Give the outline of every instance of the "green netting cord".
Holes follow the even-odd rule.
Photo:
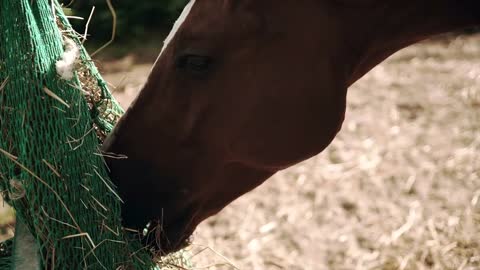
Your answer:
[[[41,269],[152,269],[155,265],[148,251],[142,249],[139,243],[122,230],[120,219],[120,200],[115,192],[115,188],[109,179],[99,147],[102,138],[109,132],[122,112],[121,108],[111,96],[104,81],[100,76],[92,61],[83,48],[77,34],[72,29],[57,2],[49,0],[0,0],[0,183],[5,199],[15,208],[18,220],[24,222],[38,244]],[[80,55],[75,64],[75,76],[67,81],[57,74],[56,62],[62,57],[67,39],[74,41],[80,51]],[[3,243],[0,247],[0,270],[12,269],[12,259],[8,251],[12,243]]]

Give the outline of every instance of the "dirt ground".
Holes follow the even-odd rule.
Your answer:
[[[468,270],[480,269],[480,163],[478,154],[480,147],[480,36],[471,36],[426,42],[403,50],[372,71],[349,90],[347,116],[342,131],[328,149],[316,157],[277,174],[264,185],[233,203],[217,216],[203,223],[195,234],[192,255],[198,269],[332,269],[337,270],[364,269],[407,270],[411,269]],[[123,65],[125,69],[106,74],[107,80],[116,85],[116,95],[125,107],[134,97],[150,69],[150,65],[130,65],[131,58],[109,66],[117,69]]]
[[[347,116],[342,131],[328,149],[318,156],[277,174],[259,188],[236,201],[217,216],[204,222],[195,233],[191,253],[197,269],[310,270],[349,270],[358,269],[411,270],[415,269],[462,270],[480,269],[480,134],[480,36],[472,36],[426,42],[403,50],[376,68],[349,90]],[[151,64],[136,64],[131,56],[118,61],[100,64],[117,97],[123,106],[127,106],[135,96],[149,72]]]

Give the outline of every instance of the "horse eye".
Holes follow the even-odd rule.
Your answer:
[[[201,75],[209,71],[211,67],[213,61],[212,61],[211,57],[206,56],[194,55],[188,54],[190,55],[184,55],[179,57],[176,64],[179,69],[190,72],[197,75]]]

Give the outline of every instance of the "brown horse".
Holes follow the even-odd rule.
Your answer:
[[[150,221],[150,231],[156,231],[156,247],[166,252],[178,249],[201,221],[215,214],[235,199],[258,186],[275,173],[319,153],[329,145],[341,127],[345,112],[347,88],[388,56],[404,47],[434,35],[480,24],[480,0],[195,0],[190,1],[165,42],[161,53],[142,91],[108,138],[104,146],[105,151],[125,155],[128,159],[108,159],[112,177],[124,199],[123,216],[125,226],[140,230]]]

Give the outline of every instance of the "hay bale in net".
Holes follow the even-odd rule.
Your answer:
[[[0,183],[4,197],[16,210],[18,224],[23,223],[31,234],[37,246],[40,269],[153,269],[155,264],[150,253],[146,250],[121,227],[120,200],[109,177],[99,147],[103,138],[108,134],[123,111],[110,94],[104,81],[100,76],[91,59],[83,48],[78,36],[72,29],[56,0],[0,0]],[[10,253],[11,243],[5,243],[0,248],[0,269],[19,269]],[[19,249],[14,247],[14,254]]]

